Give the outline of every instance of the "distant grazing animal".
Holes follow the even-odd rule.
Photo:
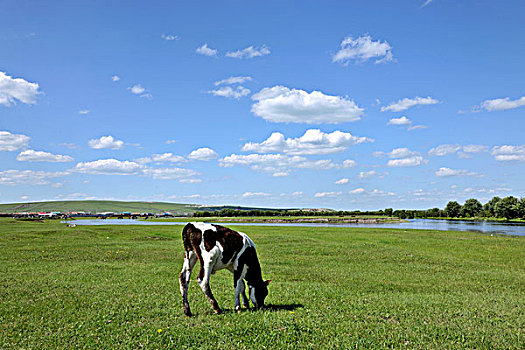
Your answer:
[[[191,273],[198,258],[200,265],[200,269],[197,280],[201,288],[208,299],[215,313],[220,314],[221,310],[211,291],[209,283],[210,275],[221,269],[227,268],[234,275],[235,299],[235,310],[240,311],[240,296],[242,295],[244,307],[249,308],[249,303],[245,293],[245,280],[248,285],[250,298],[256,309],[264,306],[264,301],[268,293],[267,287],[270,280],[263,281],[254,243],[246,234],[218,225],[194,222],[186,225],[182,232],[182,236],[185,253],[183,266],[179,279],[181,292],[183,300],[184,315],[191,316],[188,298],[188,290]]]

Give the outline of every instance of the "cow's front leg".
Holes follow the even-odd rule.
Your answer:
[[[242,284],[242,288],[241,295],[243,300],[243,304],[246,309],[250,309],[249,300],[246,295],[245,290],[245,283],[243,279]]]
[[[238,266],[234,271],[234,276],[235,298],[235,309],[238,313],[239,312],[241,308],[240,301],[240,297],[242,294],[244,304],[246,308],[246,304],[245,285],[244,278],[246,273],[246,269],[242,266]]]
[[[209,282],[212,269],[213,269],[213,258],[211,262],[207,259],[203,259],[205,260],[204,265],[202,268],[203,272],[203,275],[202,279],[199,283],[205,295],[208,299],[212,307],[216,314],[220,314],[221,310],[219,307],[217,302],[211,291]]]

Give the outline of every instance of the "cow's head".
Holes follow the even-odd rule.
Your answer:
[[[262,283],[255,286],[249,286],[249,291],[250,299],[252,302],[255,308],[260,308],[264,306],[264,301],[266,297],[268,294],[268,286],[271,280],[267,280],[262,282]]]

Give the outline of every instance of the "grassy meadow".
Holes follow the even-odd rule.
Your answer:
[[[53,211],[66,212],[71,211],[100,212],[116,212],[129,211],[141,213],[144,212],[150,212],[154,213],[161,212],[170,211],[188,213],[196,212],[193,206],[185,204],[158,202],[131,202],[115,201],[93,200],[80,200],[78,201],[57,201],[25,203],[18,203],[0,204],[0,213],[27,212],[49,212]]]
[[[233,282],[230,272],[220,271],[211,278],[212,289],[224,313],[215,316],[195,280],[195,270],[190,286],[189,297],[194,317],[188,318],[183,315],[178,283],[183,253],[180,235],[182,226],[78,226],[70,229],[56,221],[38,222],[21,222],[0,218],[0,349],[114,348],[217,348],[221,349],[288,348],[309,348],[508,349],[525,349],[525,237],[494,236],[463,232],[353,228],[269,227],[238,227],[256,242],[264,278],[272,279],[266,310],[235,313]]]

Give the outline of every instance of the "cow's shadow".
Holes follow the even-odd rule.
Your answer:
[[[295,303],[291,304],[268,304],[263,307],[262,310],[269,311],[281,311],[283,310],[288,311],[292,311],[299,308],[303,308],[304,306],[303,304]]]
[[[292,311],[299,308],[303,308],[305,306],[302,304],[294,303],[292,304],[267,304],[263,307],[259,309],[256,309],[252,307],[247,309],[243,308],[239,311],[241,312],[260,312],[258,311],[267,312],[288,311]],[[222,313],[226,313],[227,314],[231,313],[235,313],[236,311],[232,309],[224,308],[226,309],[222,309]]]

